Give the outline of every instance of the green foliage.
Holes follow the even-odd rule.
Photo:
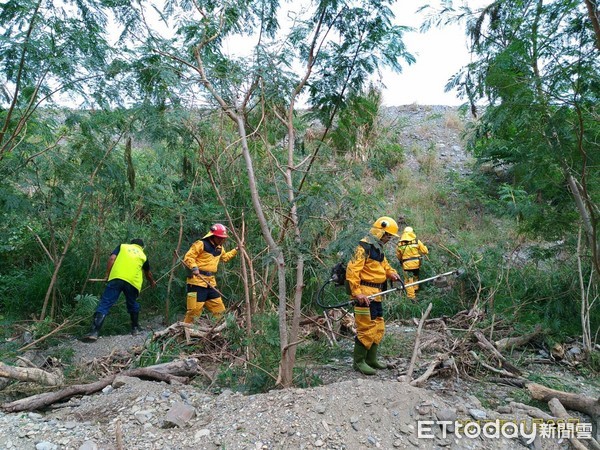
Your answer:
[[[220,372],[217,381],[219,385],[250,394],[265,392],[275,387],[275,383],[280,353],[278,319],[275,314],[267,315],[254,315],[253,324],[254,329],[247,346],[254,350],[250,363],[246,369],[237,365],[231,366]],[[233,334],[239,336],[241,331],[233,329]]]
[[[135,360],[134,367],[146,367],[158,364],[165,363],[178,359],[181,355],[185,353],[182,345],[174,339],[169,339],[165,342],[157,340],[148,340],[139,356]]]
[[[372,88],[364,95],[353,95],[348,99],[348,103],[339,116],[337,126],[330,136],[334,148],[341,153],[348,153],[360,155],[364,157],[368,147],[372,144],[372,139],[371,135],[375,132],[375,128],[379,107],[381,100],[381,93]]]
[[[381,180],[386,176],[390,175],[393,170],[402,163],[404,162],[404,150],[400,145],[391,143],[393,144],[381,144],[374,149],[373,156],[368,161],[368,166],[373,175],[377,180]]]

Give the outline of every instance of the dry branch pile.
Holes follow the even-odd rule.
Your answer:
[[[600,398],[595,399],[582,395],[554,390],[528,380],[525,371],[519,368],[501,352],[527,345],[544,333],[539,326],[531,333],[515,337],[507,336],[493,342],[491,336],[499,331],[492,326],[476,328],[483,315],[479,310],[462,311],[450,318],[426,320],[432,305],[430,304],[418,323],[412,358],[406,374],[398,379],[414,386],[423,386],[428,379],[436,375],[453,374],[470,379],[488,375],[488,381],[526,388],[533,399],[546,402],[555,416],[550,416],[538,409],[516,404],[511,404],[514,413],[523,407],[527,409],[527,413],[532,417],[545,420],[558,418],[565,419],[570,418],[565,408],[587,414],[592,420],[597,440],[600,434]],[[430,360],[425,370],[418,378],[414,379],[413,374],[417,359],[427,350],[433,350],[437,352]],[[574,438],[570,440],[574,448],[582,449],[589,448],[580,441]],[[588,441],[590,448],[600,450],[600,444],[592,437]],[[434,330],[429,330],[427,338],[422,338],[424,330],[428,326]],[[552,351],[548,357],[558,358]],[[562,358],[566,355],[563,351]]]
[[[226,345],[221,345],[223,341],[221,333],[226,327],[226,322],[215,325],[191,325],[178,322],[165,329],[155,333],[144,346],[135,347],[128,351],[114,349],[110,354],[100,358],[95,358],[83,365],[87,373],[102,378],[94,382],[68,386],[58,390],[35,395],[1,405],[0,408],[8,412],[28,411],[45,408],[57,402],[61,402],[78,395],[88,395],[99,391],[113,383],[116,377],[120,375],[167,382],[187,383],[191,378],[201,375],[213,379],[201,366],[200,361],[208,357],[214,360],[222,360],[227,358]],[[63,386],[65,378],[60,367],[54,367],[51,371],[36,367],[15,367],[0,363],[0,376],[9,379],[57,387]],[[188,352],[179,359],[163,364],[157,364],[171,343],[192,347],[195,351]],[[145,367],[138,367],[140,358],[151,346],[156,364]],[[201,348],[203,352],[196,351]]]

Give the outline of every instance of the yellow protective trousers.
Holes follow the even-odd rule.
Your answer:
[[[381,300],[381,296],[371,300],[370,306],[362,306],[358,305],[354,306],[354,313],[358,339],[367,349],[371,348],[372,344],[379,344],[383,338],[385,330],[385,323],[383,317],[383,310]],[[361,294],[370,295],[381,291],[379,289],[361,285]]]
[[[200,293],[200,301],[198,299],[199,293],[194,291],[187,292],[186,303],[187,310],[183,321],[186,323],[193,323],[194,319],[200,316],[205,305],[207,309],[211,312],[215,319],[219,319],[223,314],[226,308],[225,307],[221,297],[211,298],[207,298],[207,296]]]
[[[405,284],[408,284],[416,282],[419,280],[419,275],[420,269],[416,269],[414,270],[405,270]],[[416,299],[416,293],[419,289],[419,284],[414,286],[406,287],[406,293],[408,298],[412,299]]]

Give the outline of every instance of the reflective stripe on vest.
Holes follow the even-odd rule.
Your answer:
[[[140,291],[143,283],[142,272],[142,268],[147,258],[140,246],[135,244],[121,244],[119,252],[111,269],[109,277],[109,281],[113,279],[121,279],[131,284]]]

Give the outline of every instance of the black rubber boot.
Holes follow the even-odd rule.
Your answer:
[[[135,312],[137,313],[130,313],[131,321],[131,334],[135,336],[136,335],[142,332],[142,330],[139,325],[139,312]]]
[[[106,315],[99,312],[96,312],[93,317],[92,329],[89,333],[82,338],[82,342],[95,342],[98,338],[99,332],[103,324]]]
[[[367,354],[367,350],[365,346],[357,339],[355,339],[353,368],[358,371],[366,375],[374,375],[376,372],[376,370],[368,365],[365,361]]]
[[[365,361],[369,366],[375,369],[387,369],[387,365],[377,360],[378,344],[373,343],[371,347],[367,352],[366,356]]]

